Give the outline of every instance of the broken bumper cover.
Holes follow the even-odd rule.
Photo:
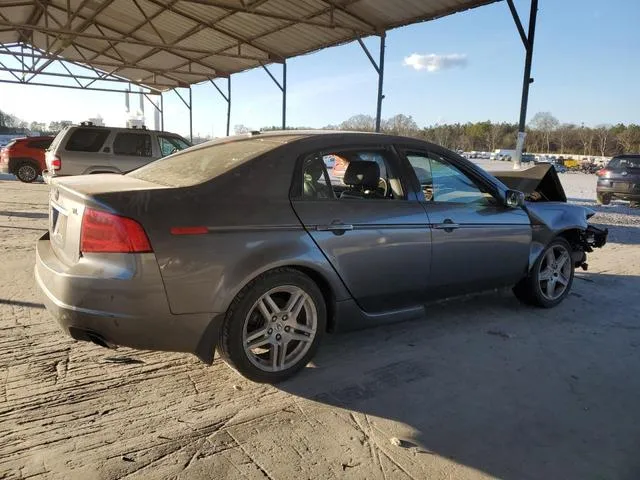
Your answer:
[[[601,248],[606,244],[608,236],[608,229],[596,227],[592,225],[588,225],[582,236],[583,244],[585,251],[590,252],[595,248]]]

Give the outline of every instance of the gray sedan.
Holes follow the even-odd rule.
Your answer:
[[[521,301],[542,307],[554,307],[569,295],[576,267],[586,267],[586,253],[606,243],[606,233],[587,224],[593,211],[561,201],[545,201],[552,197],[553,179],[539,183],[526,178],[527,195],[506,185],[459,155],[432,144],[409,138],[363,133],[293,131],[257,134],[213,141],[159,160],[126,175],[96,175],[57,179],[51,187],[49,231],[38,241],[35,275],[49,311],[71,337],[107,347],[118,346],[193,353],[206,362],[212,362],[215,350],[244,376],[258,382],[277,382],[289,377],[309,363],[326,331],[334,332],[423,317],[427,301],[510,285]],[[332,175],[327,166],[328,157],[347,165],[344,175]]]

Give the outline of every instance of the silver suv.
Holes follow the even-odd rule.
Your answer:
[[[77,126],[70,126],[60,131],[45,154],[46,168],[42,175],[47,184],[53,176],[80,175],[98,173],[124,173],[134,170],[155,160],[191,146],[189,142],[182,137],[173,133],[149,130],[145,128],[120,128],[97,126],[87,122]]]

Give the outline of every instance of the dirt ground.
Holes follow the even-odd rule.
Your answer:
[[[47,187],[42,184],[26,185],[1,177],[0,192],[0,478],[109,479],[222,478],[275,479],[486,479],[640,479],[640,211],[619,203],[606,207],[595,207],[594,176],[567,174],[561,176],[570,198],[598,209],[594,222],[611,227],[610,244],[590,256],[588,272],[577,272],[572,295],[559,307],[548,311],[521,306],[509,292],[494,292],[431,306],[428,319],[327,338],[314,362],[293,380],[275,387],[249,383],[218,360],[209,368],[190,355],[106,349],[73,341],[61,333],[40,302],[33,281],[34,242],[47,228]]]

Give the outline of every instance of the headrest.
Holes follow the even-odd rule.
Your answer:
[[[322,176],[324,172],[322,161],[319,159],[306,165],[304,174],[309,177],[311,180],[315,181],[319,180]]]
[[[361,186],[367,188],[377,188],[379,183],[380,173],[379,165],[373,161],[364,161],[359,160],[350,162],[344,174],[343,182],[347,185],[352,186]]]

